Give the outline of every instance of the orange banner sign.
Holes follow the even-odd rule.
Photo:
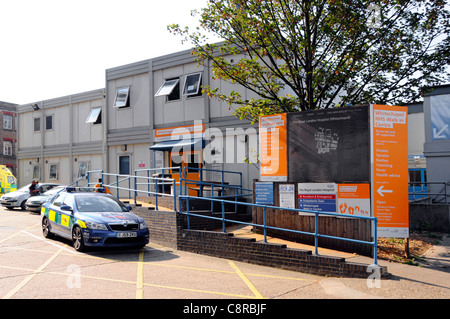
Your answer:
[[[287,181],[287,130],[286,113],[273,115],[262,116],[259,123],[260,131],[259,130],[260,144],[260,158],[261,168],[260,173],[262,181]]]
[[[372,191],[372,203],[374,216],[378,218],[378,237],[388,237],[409,238],[409,214],[408,191],[408,137],[407,120],[408,118],[407,107],[378,105],[371,105],[371,128],[372,132],[371,137]]]

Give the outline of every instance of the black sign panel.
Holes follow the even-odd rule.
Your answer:
[[[370,182],[370,146],[369,123],[369,109],[367,105],[358,107],[338,108],[322,110],[293,113],[287,113],[288,131],[288,180],[299,182]]]

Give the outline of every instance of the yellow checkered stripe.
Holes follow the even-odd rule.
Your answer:
[[[60,216],[53,210],[43,207],[41,209],[41,215],[46,215],[51,222],[62,224],[60,225],[67,227],[71,227],[73,224],[72,219],[70,216],[62,214],[60,219],[58,216]],[[80,219],[76,219],[75,222],[76,223],[82,228],[87,228],[86,223]]]

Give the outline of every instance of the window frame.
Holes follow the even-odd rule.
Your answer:
[[[89,170],[89,165],[90,163],[86,161],[83,161],[78,163],[78,168],[77,177],[80,178],[86,178],[88,170]]]
[[[40,132],[41,130],[41,119],[40,117],[36,117],[34,118],[33,119],[33,132]]]
[[[123,86],[125,87],[120,87],[116,89],[116,93],[114,102],[113,107],[118,108],[125,108],[130,107],[130,90],[131,86]],[[123,90],[124,98],[122,98],[118,95],[120,95]]]
[[[88,124],[93,124],[93,125],[97,124],[101,124],[102,122],[101,116],[102,110],[101,106],[99,107],[93,107],[90,111],[87,118],[85,123]],[[97,112],[96,116],[95,113],[95,112]]]
[[[183,91],[182,92],[183,96],[191,97],[198,96],[202,95],[200,87],[202,86],[202,72],[196,72],[198,73],[194,73],[186,75],[183,87]],[[198,79],[194,82],[193,86],[195,90],[195,91],[189,88],[188,85],[189,81],[187,80],[192,77],[198,77]]]
[[[45,131],[52,131],[53,129],[53,116],[54,118],[53,114],[51,115],[46,115],[45,118]],[[51,122],[50,129],[48,126],[48,121],[49,117],[51,120],[50,124]]]
[[[3,140],[3,155],[6,156],[12,156],[13,154],[13,142],[8,140]],[[9,148],[8,146],[9,144]]]
[[[13,116],[9,114],[3,114],[3,129],[6,130],[13,130]]]
[[[176,101],[181,99],[180,88],[180,77],[176,77],[174,78],[165,79],[164,82],[158,90],[156,94],[155,93],[155,97],[161,96],[165,96],[165,101],[167,102]],[[169,83],[172,82],[174,83]]]
[[[55,163],[50,163],[49,166],[49,180],[58,180],[59,170],[59,164]],[[55,174],[53,177],[52,172],[52,167],[55,167]]]
[[[40,165],[33,165],[33,170],[32,175],[33,173],[33,179],[36,180],[40,180]]]

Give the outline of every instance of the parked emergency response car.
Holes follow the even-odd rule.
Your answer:
[[[96,192],[95,189],[69,187],[59,193],[49,201],[43,204],[41,210],[43,235],[47,238],[55,234],[68,239],[72,240],[75,250],[82,251],[87,247],[144,247],[149,241],[149,231],[144,219],[131,212],[131,207],[127,207],[115,197],[109,194]]]

